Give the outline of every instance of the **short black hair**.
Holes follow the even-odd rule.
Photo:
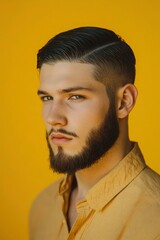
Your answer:
[[[100,81],[104,80],[110,72],[114,72],[120,76],[120,81],[114,84],[119,85],[124,85],[127,83],[134,83],[135,77],[135,64],[136,62],[134,54],[130,46],[117,34],[110,30],[98,27],[81,27],[73,29],[60,33],[48,41],[46,45],[41,48],[38,52],[37,57],[37,68],[40,69],[43,63],[54,63],[60,61],[65,61],[74,62],[94,64],[95,68],[95,78]]]

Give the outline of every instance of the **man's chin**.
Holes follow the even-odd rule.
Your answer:
[[[60,154],[63,154],[64,158],[72,158],[76,157],[76,156],[81,154],[83,150],[84,149],[82,149],[78,151],[78,148],[76,151],[75,148],[70,150],[68,147],[66,149],[64,146],[60,145],[52,147],[51,143],[50,145],[49,143],[50,150],[51,150],[53,155],[56,157]]]

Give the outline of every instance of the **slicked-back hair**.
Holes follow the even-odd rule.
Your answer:
[[[48,41],[46,45],[39,50],[37,56],[37,68],[40,69],[44,63],[54,63],[59,61],[63,61],[83,63],[93,64],[95,68],[94,77],[95,75],[96,80],[103,82],[107,85],[110,81],[114,81],[110,79],[111,74],[116,74],[117,78],[115,83],[109,83],[118,86],[122,86],[128,83],[134,83],[135,77],[135,66],[136,60],[133,52],[129,45],[118,35],[112,31],[107,29],[96,27],[80,27],[59,34],[54,37]]]

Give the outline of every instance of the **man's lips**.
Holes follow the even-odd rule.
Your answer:
[[[50,137],[52,143],[58,145],[58,144],[62,144],[67,142],[71,140],[72,140],[72,138],[67,136],[63,134],[57,133],[52,133]]]

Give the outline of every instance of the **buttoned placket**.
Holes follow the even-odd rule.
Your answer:
[[[89,203],[85,200],[80,202],[77,204],[77,213],[78,215],[76,220],[70,231],[67,239],[65,240],[71,240],[76,239],[76,235],[78,234],[80,229],[84,224],[84,223],[88,218],[92,212],[92,210],[88,204]],[[82,239],[80,238],[78,237],[78,239]],[[80,233],[83,234],[83,233],[84,232]]]

